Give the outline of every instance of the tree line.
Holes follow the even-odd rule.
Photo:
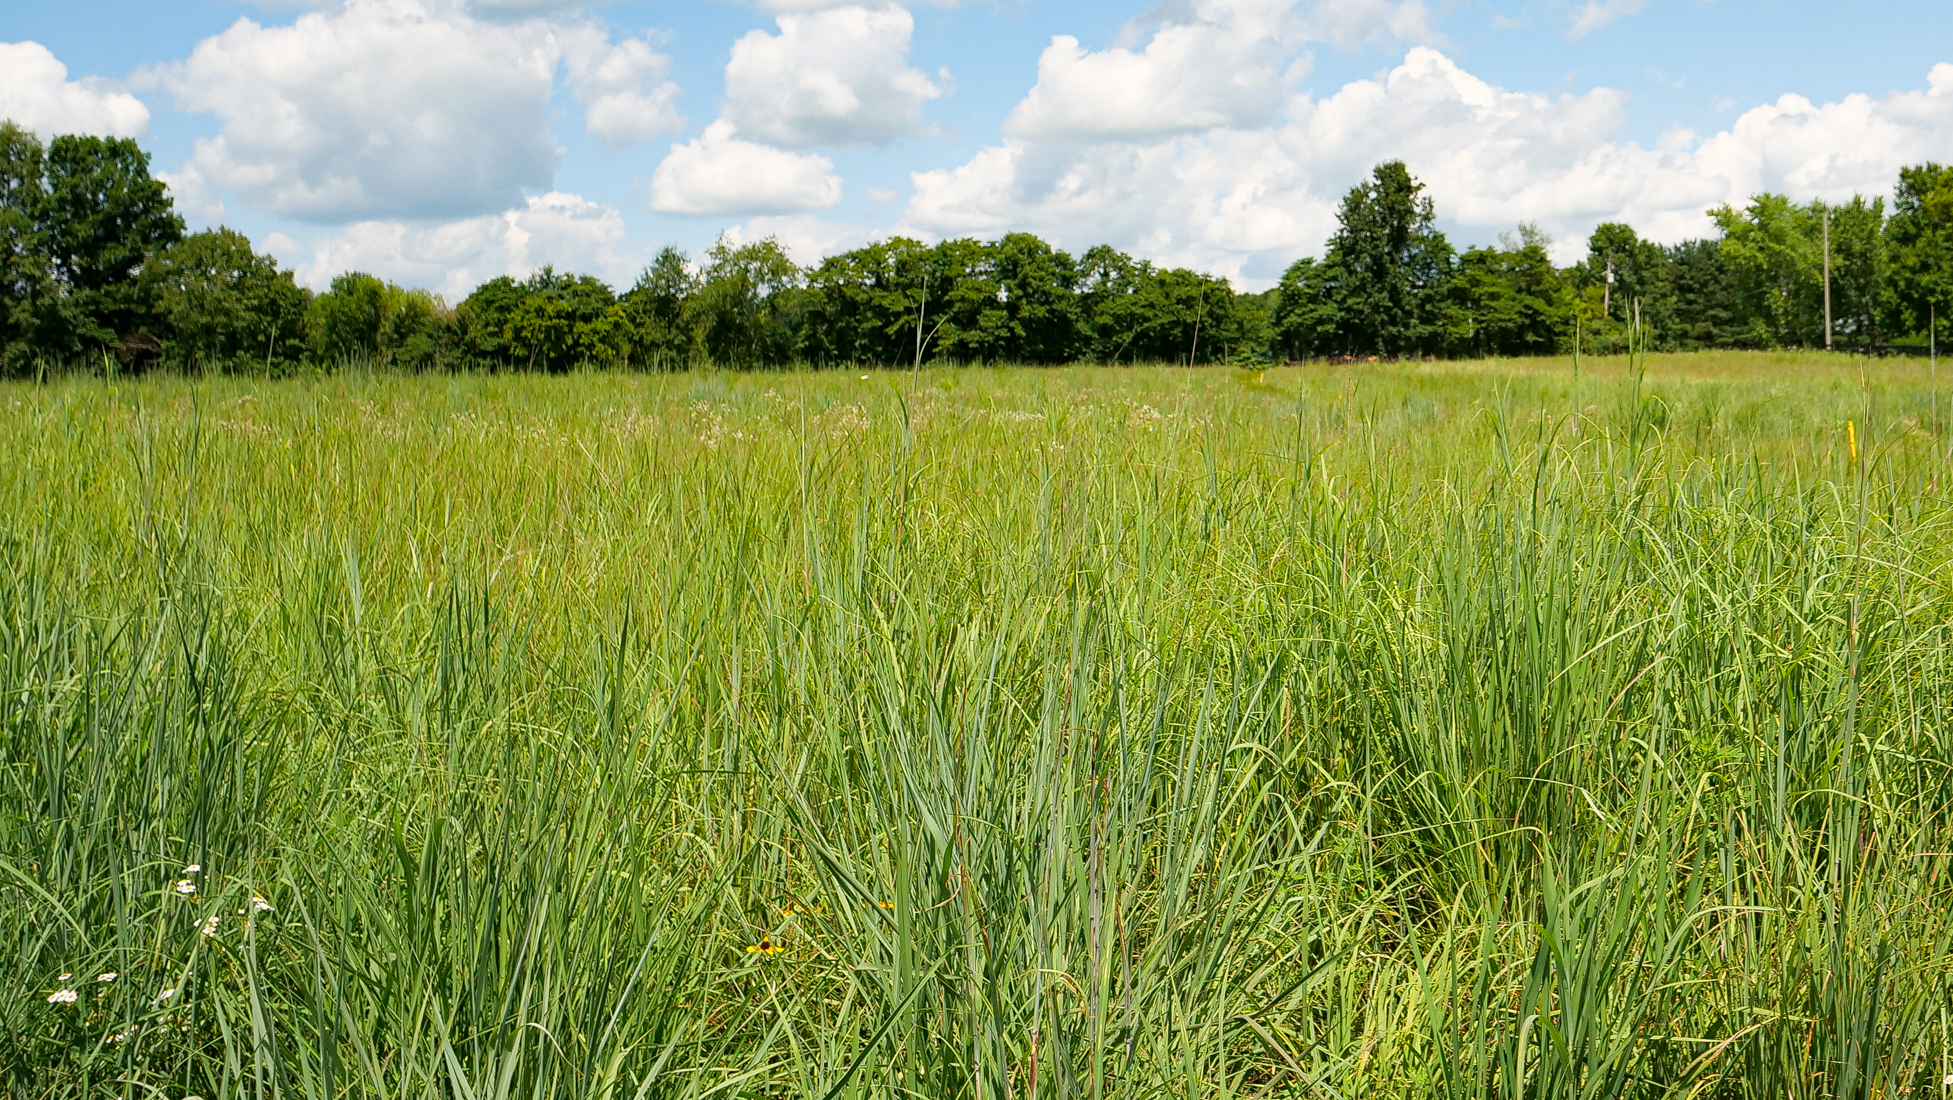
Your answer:
[[[1771,193],[1709,211],[1720,236],[1663,247],[1616,223],[1598,226],[1582,263],[1555,267],[1545,234],[1525,224],[1493,246],[1456,251],[1437,228],[1434,201],[1401,161],[1383,164],[1345,196],[1323,258],[1297,260],[1271,291],[1242,294],[1214,275],[1158,266],[1103,245],[1075,257],[1028,233],[1007,234],[995,241],[886,239],[800,268],[775,241],[715,243],[697,262],[668,247],[621,294],[597,278],[542,269],[525,279],[491,278],[458,304],[353,271],[315,294],[231,229],[188,233],[142,149],[131,140],[61,135],[44,146],[31,131],[0,124],[0,371],[14,378],[74,367],[250,371],[276,375],[367,362],[420,370],[498,369],[561,372],[584,366],[638,369],[982,363],[1160,362],[1265,364],[1283,359],[1502,356],[1619,350],[1636,318],[1650,346],[1665,349],[1823,347],[1827,239],[1833,339],[1873,347],[1922,338],[1936,312],[1953,301],[1953,170],[1931,163],[1902,170],[1890,214],[1881,198],[1801,205]]]

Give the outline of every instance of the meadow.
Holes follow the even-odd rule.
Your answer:
[[[1648,357],[1334,366],[742,373],[76,379],[0,387],[0,1090],[20,1098],[966,1097],[1873,1098],[1953,1093],[1953,573],[1946,393],[1926,363],[1789,353]]]

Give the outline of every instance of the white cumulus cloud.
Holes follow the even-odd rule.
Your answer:
[[[884,142],[916,130],[924,103],[947,94],[947,82],[932,79],[906,64],[915,22],[905,8],[847,6],[812,13],[779,15],[777,35],[756,29],[735,41],[726,70],[726,100],[723,117],[754,138],[787,147]]]
[[[618,208],[590,201],[573,194],[552,191],[499,214],[446,221],[367,220],[348,224],[301,247],[288,239],[268,242],[286,247],[280,257],[295,264],[299,281],[320,290],[345,271],[362,271],[406,285],[428,288],[456,303],[482,282],[501,275],[521,277],[547,264],[566,271],[595,274],[615,286],[628,286],[640,266],[639,258],[624,249],[625,223]]]
[[[213,113],[225,124],[217,137],[199,140],[191,162],[205,178],[238,193],[261,209],[320,221],[379,216],[453,216],[506,208],[526,189],[548,186],[559,154],[547,121],[557,59],[555,43],[530,25],[501,25],[475,20],[456,8],[402,0],[351,0],[338,12],[305,14],[289,27],[266,27],[246,19],[198,45],[186,61],[158,71],[157,77],[187,110]]]
[[[214,114],[223,124],[217,136],[199,140],[183,175],[194,174],[207,188],[233,191],[256,208],[309,220],[464,217],[504,210],[551,184],[560,152],[551,129],[551,101],[560,69],[583,105],[587,130],[612,148],[627,146],[682,126],[666,58],[636,37],[614,43],[590,23],[479,20],[455,0],[347,0],[343,5],[302,15],[289,26],[264,26],[246,18],[199,44],[186,60],[149,70],[142,79],[167,89],[185,110]]]
[[[1040,57],[1037,82],[1003,123],[1007,134],[1034,139],[1136,139],[1222,127],[1246,128],[1268,123],[1282,104],[1281,72],[1286,52],[1281,30],[1292,9],[1292,0],[1197,0],[1172,10],[1156,10],[1151,37],[1142,51],[1123,46],[1088,52],[1074,36],[1056,35]],[[1127,27],[1128,38],[1144,29],[1136,25]]]
[[[1560,241],[1559,260],[1576,259],[1594,223],[1618,219],[1663,242],[1711,233],[1706,208],[1769,189],[1804,198],[1889,193],[1899,167],[1926,159],[1953,160],[1953,64],[1936,67],[1925,89],[1816,105],[1793,95],[1747,112],[1727,131],[1705,138],[1679,131],[1650,147],[1617,139],[1625,118],[1625,93],[1609,89],[1557,96],[1508,91],[1472,76],[1435,48],[1417,47],[1381,79],[1353,81],[1322,99],[1294,94],[1271,124],[1253,129],[1225,126],[1159,137],[1089,142],[1015,136],[980,151],[960,167],[915,173],[903,224],[910,231],[946,235],[1030,229],[1072,248],[1108,241],[1160,261],[1193,265],[1263,283],[1290,258],[1321,252],[1342,195],[1381,161],[1400,158],[1430,187],[1442,220],[1480,240],[1523,220],[1539,222]]]
[[[44,46],[31,40],[15,43],[0,42],[0,119],[9,120],[40,135],[44,140],[60,134],[84,134],[132,138],[146,132],[150,119],[148,108],[136,97],[94,77],[70,82],[67,67]]]
[[[1310,58],[1295,51],[1312,40],[1353,48],[1387,35],[1418,43],[1438,39],[1422,0],[1168,0],[1124,27],[1118,44],[1103,50],[1089,50],[1071,35],[1055,35],[1040,57],[1036,84],[1004,121],[1006,134],[1034,140],[1145,140],[1224,127],[1246,129],[1269,125],[1280,112],[1291,84],[1309,67]]]
[[[815,154],[790,152],[740,138],[733,124],[722,119],[708,126],[701,136],[687,143],[673,146],[652,177],[652,210],[664,213],[699,215],[724,214],[775,214],[832,207],[841,200],[842,182],[829,158]]]
[[[562,31],[565,60],[573,90],[585,107],[585,128],[610,148],[629,147],[659,134],[682,128],[685,120],[675,104],[680,88],[668,78],[669,58],[654,51],[648,42],[636,37],[612,45],[596,27],[585,25]]]

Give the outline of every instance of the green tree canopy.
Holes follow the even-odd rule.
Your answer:
[[[1763,347],[1822,346],[1822,256],[1820,208],[1799,206],[1782,194],[1757,194],[1742,211],[1724,203],[1709,212],[1723,234],[1720,251],[1736,281],[1739,323],[1748,330],[1748,341]]]
[[[773,237],[749,244],[736,246],[722,238],[707,251],[705,269],[688,306],[705,354],[717,365],[737,367],[777,367],[787,365],[795,356],[800,271]]]
[[[45,199],[43,146],[33,133],[8,122],[0,123],[0,371],[9,374],[23,373],[40,352],[55,303],[51,272],[46,260],[41,221]]]
[[[631,362],[640,368],[660,370],[678,369],[691,365],[696,344],[685,307],[696,286],[686,254],[673,246],[663,248],[619,302],[628,318],[633,341]]]
[[[1533,227],[1523,227],[1521,235],[1500,248],[1470,249],[1461,257],[1452,281],[1454,330],[1452,344],[1454,351],[1480,356],[1549,355],[1569,328],[1572,306],[1570,294],[1547,252],[1548,240]]]
[[[56,137],[46,150],[41,240],[56,280],[62,288],[67,351],[111,350],[132,362],[146,360],[161,352],[157,309],[139,275],[145,260],[180,240],[184,229],[163,184],[150,176],[148,156],[133,140],[69,135]]]
[[[1953,307],[1953,168],[1930,162],[1902,169],[1895,189],[1893,209],[1887,235],[1890,268],[1888,323],[1899,331],[1924,334],[1933,315],[1945,316]]]
[[[307,317],[308,337],[314,361],[328,366],[353,362],[375,362],[422,370],[439,364],[453,343],[451,314],[440,300],[425,290],[403,288],[364,273],[351,272],[335,278],[328,292],[313,299]]]
[[[287,271],[281,271],[273,258],[255,253],[246,237],[226,228],[192,234],[158,254],[143,273],[169,326],[164,359],[181,366],[260,367],[271,373],[294,366],[304,349],[306,296]]]
[[[1445,335],[1446,291],[1455,253],[1442,233],[1435,228],[1435,205],[1401,160],[1377,165],[1370,180],[1351,189],[1338,209],[1338,229],[1331,239],[1325,261],[1306,272],[1318,285],[1306,295],[1317,303],[1310,311],[1330,328],[1315,337],[1342,354],[1413,355],[1437,350]]]

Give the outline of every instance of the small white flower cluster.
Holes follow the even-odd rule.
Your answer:
[[[207,938],[215,936],[221,917],[217,915],[212,915],[199,922],[198,928],[200,935]]]
[[[192,877],[202,872],[202,865],[193,863],[183,868],[180,873],[182,877],[174,885],[175,892],[182,896],[191,896],[197,893],[197,885]]]
[[[80,994],[77,989],[64,987],[74,978],[72,972],[61,972],[56,981],[64,986],[49,995],[46,999],[48,1004],[73,1004],[78,1002]],[[107,971],[98,974],[94,980],[100,985],[116,981],[120,976],[119,972]]]

